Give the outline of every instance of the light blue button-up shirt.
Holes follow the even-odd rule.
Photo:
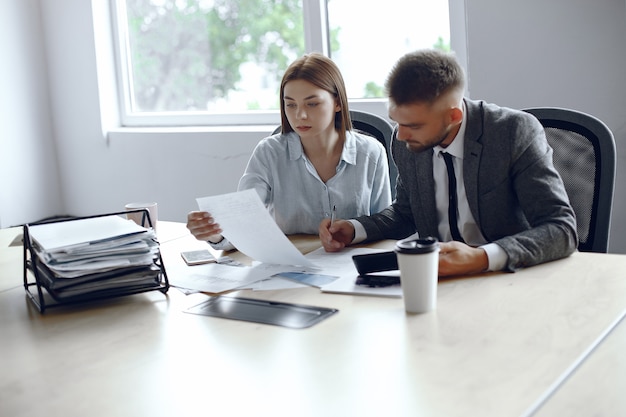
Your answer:
[[[299,137],[295,132],[274,135],[261,140],[254,150],[238,186],[238,190],[255,189],[275,220],[280,229],[286,234],[317,234],[321,219],[329,218],[334,206],[336,210],[336,218],[343,219],[378,213],[391,204],[391,196],[388,165],[386,151],[380,142],[368,136],[348,131],[340,161],[336,168],[336,174],[325,183],[321,179],[305,154]],[[220,249],[231,249],[227,242],[223,241],[213,247]]]

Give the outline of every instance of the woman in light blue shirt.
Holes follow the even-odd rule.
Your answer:
[[[283,232],[287,234],[303,233],[317,234],[320,221],[330,216],[335,207],[337,218],[349,218],[377,213],[392,203],[386,150],[376,139],[353,131],[348,107],[346,90],[340,71],[332,60],[320,54],[305,55],[291,64],[283,76],[280,92],[281,112],[281,133],[263,139],[256,147],[238,186],[238,190],[255,189]],[[222,237],[220,227],[207,212],[194,211],[188,214],[187,226],[196,239],[209,241],[216,249],[229,249],[233,247]]]

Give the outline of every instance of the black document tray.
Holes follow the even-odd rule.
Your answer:
[[[40,256],[30,235],[30,227],[38,223],[23,225],[23,260],[24,264],[23,279],[24,288],[28,297],[42,315],[48,308],[75,303],[89,302],[104,299],[146,292],[156,290],[166,294],[169,288],[169,283],[160,250],[154,260],[154,279],[150,284],[146,281],[138,285],[127,285],[115,286],[100,290],[86,291],[81,294],[75,291],[73,295],[64,294],[59,288],[55,288],[51,277],[45,277],[46,269],[42,264]],[[143,212],[142,224],[147,227],[153,227],[147,208],[127,211],[102,214],[84,217],[76,217],[51,221],[46,223],[60,223],[109,216],[125,216],[129,213],[136,212]]]
[[[246,321],[268,324],[292,328],[308,328],[339,311],[335,309],[270,301],[236,297],[217,296],[186,310],[188,313]]]

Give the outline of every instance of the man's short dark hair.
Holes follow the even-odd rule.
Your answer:
[[[453,54],[435,50],[418,50],[407,54],[400,58],[391,71],[386,81],[385,86],[389,98],[397,105],[404,105],[417,102],[423,102],[432,103],[442,95],[450,91],[465,88],[465,77],[463,69]]]

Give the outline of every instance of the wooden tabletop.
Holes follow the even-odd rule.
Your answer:
[[[607,335],[587,357],[583,357],[571,374],[565,376],[563,383],[555,392],[544,400],[533,415],[537,417],[563,416],[574,417],[603,416],[621,416],[626,415],[626,364],[626,311],[624,311],[617,326]]]
[[[20,230],[0,229],[0,336],[0,416],[169,416],[244,415],[267,416],[420,416],[517,416],[532,413],[558,399],[561,380],[585,354],[606,351],[609,358],[617,353],[607,343],[623,329],[623,325],[593,352],[593,348],[626,309],[626,255],[577,253],[565,259],[511,273],[495,273],[439,281],[437,310],[428,314],[406,315],[401,299],[320,293],[316,288],[269,291],[241,291],[236,295],[340,309],[339,313],[308,329],[302,330],[188,314],[184,310],[209,298],[202,294],[186,296],[173,287],[166,296],[158,292],[135,295],[81,306],[54,308],[41,315],[30,305],[21,286],[21,253],[5,246]],[[197,244],[184,233],[161,244],[166,266],[179,257],[179,251]],[[563,386],[562,410],[583,391],[601,379],[600,372],[580,380],[582,389]],[[308,237],[309,249],[320,243]]]

